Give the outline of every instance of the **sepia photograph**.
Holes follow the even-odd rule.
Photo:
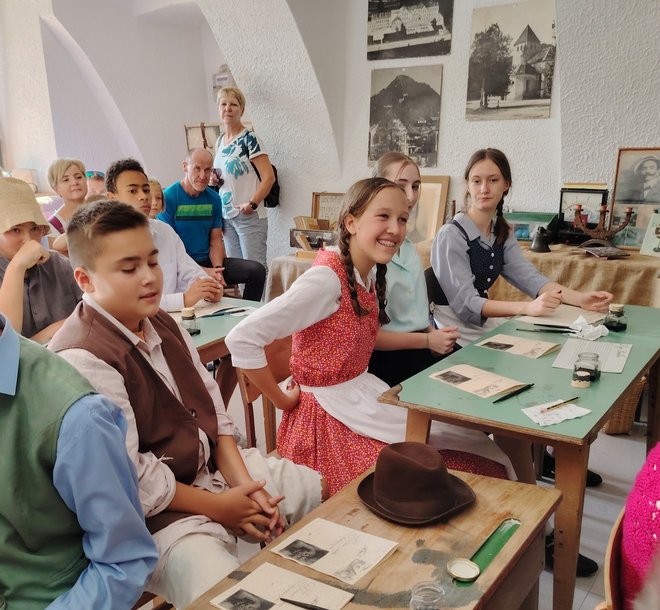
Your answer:
[[[274,606],[274,603],[268,601],[250,592],[243,589],[239,589],[234,593],[220,603],[221,607],[227,610],[268,610]]]
[[[448,55],[451,49],[453,9],[454,0],[368,0],[367,46],[367,60],[373,60]]]
[[[399,151],[411,157],[419,167],[436,167],[438,163],[438,149],[440,110],[442,83],[442,65],[429,65],[425,66],[379,69],[372,70],[369,129],[368,162],[372,166],[383,153],[391,151]]]
[[[613,241],[615,245],[640,249],[652,216],[660,206],[660,148],[621,148],[618,152],[617,166],[615,174],[614,203],[612,217],[612,228],[624,223],[627,210],[632,209],[633,214],[630,222],[623,230],[615,235]]]
[[[471,120],[498,120],[548,118],[550,114],[551,95],[556,52],[555,11],[554,0],[533,0],[528,2],[480,8],[473,11],[466,108],[466,119]]]
[[[290,544],[280,550],[281,554],[306,565],[311,565],[326,555],[329,552],[314,545],[296,538],[291,544]]]
[[[446,383],[453,385],[458,385],[470,381],[470,378],[451,370],[446,371],[437,373],[432,376]]]

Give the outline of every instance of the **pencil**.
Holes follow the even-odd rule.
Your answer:
[[[544,408],[540,411],[540,413],[544,413],[548,412],[575,400],[578,400],[579,396],[575,396],[577,397],[570,398]]]
[[[200,316],[200,318],[216,317],[233,314],[238,313],[244,312],[247,310],[244,308],[239,309],[233,308],[229,309],[225,309],[217,311],[216,312]]]
[[[302,608],[309,610],[327,610],[329,609],[313,604],[309,603],[286,598],[280,596],[280,601]]]

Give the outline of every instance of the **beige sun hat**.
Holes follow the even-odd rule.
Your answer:
[[[0,178],[0,233],[4,233],[14,226],[28,222],[33,222],[42,227],[44,234],[50,232],[50,226],[43,213],[30,186],[24,181],[12,177],[8,178]]]

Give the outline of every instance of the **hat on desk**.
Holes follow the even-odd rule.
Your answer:
[[[426,444],[413,442],[401,442],[384,447],[378,457],[374,471],[362,480],[358,487],[358,494],[364,504],[377,515],[394,522],[406,525],[424,525],[450,516],[462,510],[474,502],[475,495],[472,489],[461,479],[448,473],[443,458],[437,450]]]

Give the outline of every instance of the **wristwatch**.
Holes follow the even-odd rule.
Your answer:
[[[250,205],[252,209],[253,210],[257,210],[258,206],[258,204],[252,201],[249,201]]]

